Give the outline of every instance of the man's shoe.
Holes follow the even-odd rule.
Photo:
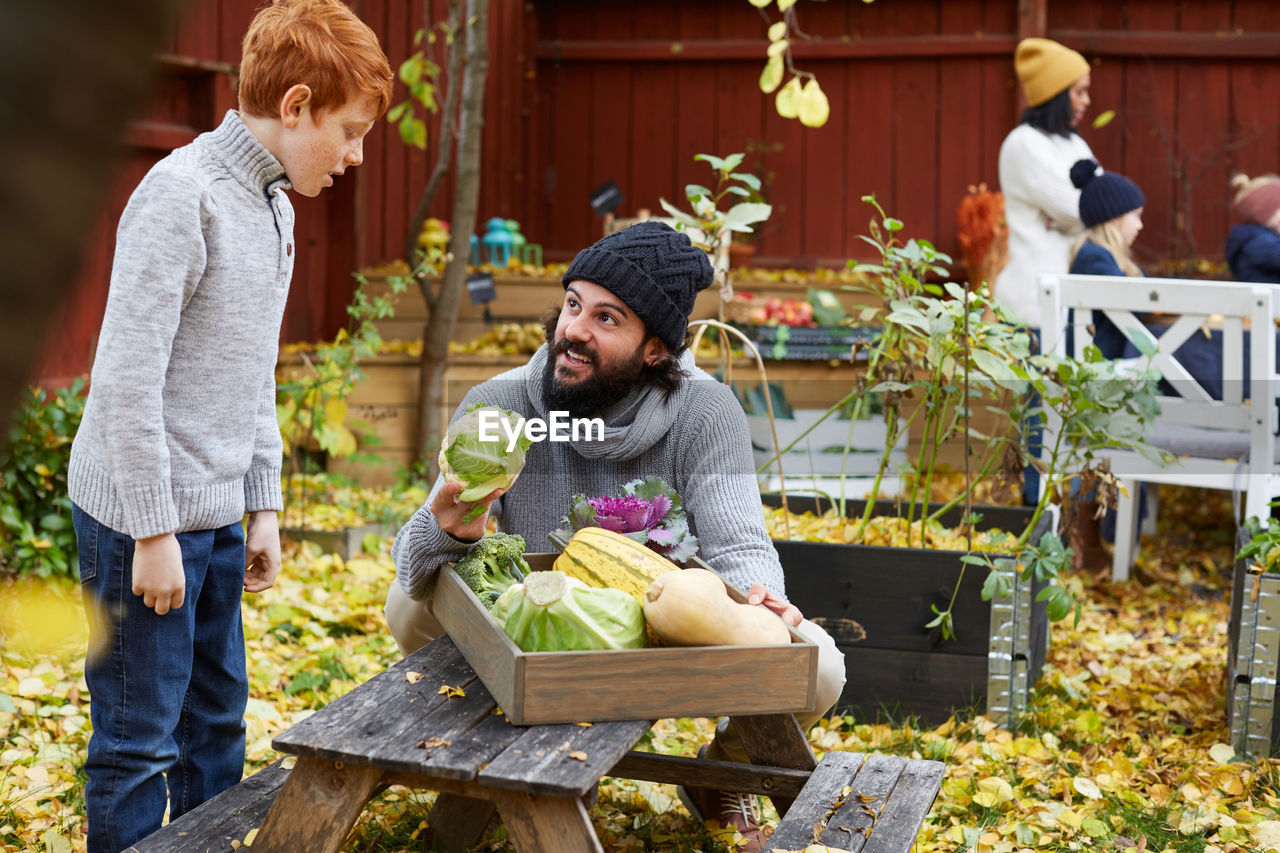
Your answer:
[[[680,787],[676,789],[680,800],[694,818],[700,821],[710,829],[713,822],[720,828],[734,830],[747,841],[736,848],[743,853],[762,853],[766,848],[766,837],[759,824],[760,814],[758,797],[749,794],[698,787]],[[698,756],[702,757],[706,749],[705,745],[699,751]]]

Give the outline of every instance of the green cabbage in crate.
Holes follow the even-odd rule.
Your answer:
[[[523,583],[508,587],[494,604],[491,613],[519,648],[527,652],[642,648],[646,645],[645,622],[640,604],[628,593],[612,588],[594,588],[559,571],[537,571],[529,574]]]

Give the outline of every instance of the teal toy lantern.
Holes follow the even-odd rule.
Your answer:
[[[513,238],[506,225],[506,220],[500,217],[493,217],[486,223],[488,230],[481,241],[489,262],[496,267],[508,265],[512,256]]]

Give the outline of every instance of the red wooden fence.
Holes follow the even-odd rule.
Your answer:
[[[586,202],[589,190],[611,177],[625,192],[624,216],[665,199],[682,203],[684,183],[708,181],[711,171],[693,155],[742,151],[753,145],[782,145],[763,160],[775,213],[762,235],[758,260],[777,265],[837,264],[864,251],[859,240],[871,211],[859,198],[870,192],[907,224],[907,234],[927,237],[957,257],[955,209],[970,184],[997,186],[998,146],[1022,109],[1010,58],[1019,37],[1044,34],[1080,49],[1093,64],[1093,116],[1114,109],[1117,118],[1104,128],[1081,131],[1105,166],[1134,178],[1149,198],[1137,254],[1148,263],[1171,257],[1218,257],[1230,222],[1227,181],[1232,171],[1280,172],[1280,5],[1268,0],[1058,0],[891,0],[800,3],[801,24],[815,39],[796,46],[796,64],[817,74],[833,108],[830,122],[817,130],[780,118],[755,85],[764,59],[766,21],[744,0],[491,1],[490,66],[484,127],[480,222],[494,215],[518,219],[527,238],[544,246],[547,258],[564,260],[600,234],[600,223]],[[239,55],[238,42],[259,0],[194,0],[160,68],[157,98],[135,127],[101,226],[92,236],[77,293],[65,308],[37,376],[52,380],[87,370],[106,295],[115,219],[137,180],[164,151],[215,125],[234,101],[230,72]],[[296,198],[300,252],[282,340],[328,337],[343,323],[354,268],[400,257],[408,222],[435,157],[435,140],[426,153],[403,146],[393,128],[380,124],[366,141],[365,164],[319,199]],[[394,66],[408,56],[428,0],[352,0],[353,8],[379,32]],[[447,186],[431,213],[449,219],[452,187]],[[443,0],[428,1],[435,21],[446,14]]]

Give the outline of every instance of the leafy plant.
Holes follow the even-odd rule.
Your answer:
[[[22,395],[9,430],[7,447],[0,449],[0,569],[17,574],[76,576],[77,551],[67,487],[67,475],[71,445],[83,414],[85,399],[85,379],[77,378],[70,385],[50,391],[42,388],[30,388]]]
[[[782,118],[798,118],[804,126],[816,128],[825,125],[830,115],[829,102],[814,73],[794,68],[791,45],[794,37],[809,38],[800,32],[793,7],[796,0],[777,0],[782,19],[771,23],[767,31],[770,43],[766,52],[767,60],[759,79],[759,88],[767,95],[777,90],[775,109]],[[762,10],[771,4],[772,0],[748,0],[751,4]],[[782,80],[787,71],[793,76],[782,86]]]
[[[1044,478],[1040,496],[1028,524],[1015,544],[1016,564],[1020,578],[1050,582],[1036,597],[1047,602],[1048,618],[1058,621],[1074,611],[1077,623],[1082,609],[1063,580],[1072,554],[1054,531],[1044,534],[1038,544],[1030,544],[1030,537],[1051,503],[1069,509],[1074,501],[1073,482],[1084,493],[1096,488],[1100,504],[1114,505],[1117,484],[1105,461],[1095,457],[1107,448],[1136,451],[1156,463],[1168,455],[1145,441],[1145,432],[1157,415],[1156,388],[1161,375],[1156,371],[1106,359],[1095,345],[1086,348],[1082,360],[1051,355],[1036,355],[1012,368],[1041,401],[1027,409],[1029,418],[1049,418],[1054,427],[1041,457],[1029,456],[1029,461]],[[983,599],[1010,594],[1006,575],[992,571],[983,586]],[[1012,563],[981,556],[976,561],[993,567]],[[1155,349],[1142,343],[1142,354],[1150,358]]]
[[[782,143],[763,140],[749,140],[745,146],[745,160],[738,170],[748,172],[756,176],[760,183],[759,188],[750,190],[742,200],[770,205],[772,212],[785,212],[785,205],[774,205],[770,198],[771,187],[777,176],[776,171],[768,167],[767,158],[771,155],[781,154],[784,147]],[[735,233],[731,235],[734,243],[749,244],[763,236],[763,226],[750,233]]]
[[[1248,542],[1236,553],[1236,558],[1242,560],[1252,560],[1263,572],[1274,571],[1280,555],[1280,525],[1273,523],[1271,519],[1260,519],[1251,515],[1244,523],[1244,529],[1249,537]],[[1273,501],[1269,505],[1273,507],[1280,506],[1280,502]]]
[[[394,300],[407,286],[410,279],[398,276],[388,276],[389,295],[371,295],[366,277],[356,273],[357,286],[347,310],[350,320],[349,328],[340,330],[333,340],[319,343],[312,354],[300,350],[302,369],[280,371],[277,376],[277,419],[283,440],[287,479],[291,481],[308,473],[315,467],[313,456],[317,450],[332,458],[349,459],[357,463],[375,463],[381,461],[375,454],[361,452],[361,444],[372,447],[378,440],[366,424],[349,416],[348,399],[356,383],[366,375],[359,364],[378,353],[383,343],[375,322],[394,316]],[[304,488],[303,497],[305,515],[306,492]]]
[[[873,195],[864,197],[879,215],[871,220],[868,235],[860,235],[880,256],[874,263],[848,262],[855,271],[868,274],[864,284],[844,287],[879,297],[874,304],[860,306],[859,321],[881,329],[868,350],[867,369],[850,393],[832,408],[854,404],[858,413],[879,393],[888,430],[885,448],[871,491],[874,500],[889,469],[891,450],[920,418],[922,442],[904,472],[913,483],[902,513],[908,522],[925,515],[942,446],[958,437],[977,444],[978,468],[966,482],[966,491],[927,516],[931,521],[967,498],[972,484],[996,472],[1016,431],[1017,400],[1022,384],[1010,365],[1025,362],[1031,353],[1028,333],[996,319],[998,309],[984,289],[973,293],[954,283],[938,284],[930,279],[947,276],[951,258],[924,239],[899,240],[903,222],[885,214]],[[996,418],[996,429],[985,435],[970,427],[971,416],[980,404]],[[865,525],[874,507],[870,500],[859,524]]]
[[[416,31],[413,42],[416,51],[400,64],[397,75],[406,88],[407,96],[405,100],[391,107],[386,114],[387,121],[396,125],[403,143],[424,150],[427,142],[427,127],[424,119],[417,114],[417,107],[421,107],[425,113],[434,113],[439,111],[436,95],[440,69],[423,47],[424,41],[429,48],[442,36],[449,42],[452,38],[452,32],[447,25],[442,24],[429,28],[421,28]]]
[[[1053,531],[1032,544],[1035,528],[1051,503],[1070,504],[1072,479],[1079,477],[1084,490],[1097,485],[1103,499],[1114,495],[1115,480],[1096,457],[1104,449],[1130,449],[1157,460],[1162,454],[1143,440],[1145,429],[1158,412],[1155,394],[1156,372],[1108,361],[1092,346],[1082,360],[1032,353],[1029,333],[1013,324],[983,285],[970,291],[955,283],[930,281],[948,275],[951,258],[922,239],[899,240],[904,223],[886,215],[873,196],[866,197],[877,213],[863,239],[878,251],[877,262],[849,264],[857,271],[871,274],[870,285],[845,287],[870,291],[880,303],[861,308],[861,321],[881,328],[868,352],[868,367],[853,390],[831,409],[837,410],[851,401],[859,408],[872,392],[883,394],[883,414],[888,428],[885,449],[858,529],[869,522],[895,444],[919,419],[921,443],[903,473],[911,484],[898,509],[909,530],[913,519],[934,520],[959,503],[970,501],[975,484],[1005,468],[1012,459],[1024,459],[1040,471],[1046,483],[1030,520],[1013,546],[1014,560],[970,553],[963,563],[1015,570],[1022,579],[1048,582],[1038,599],[1047,601],[1049,618],[1060,619],[1081,608],[1063,579],[1072,555]],[[931,485],[944,443],[964,440],[966,475],[962,491],[950,501],[930,512]],[[1023,426],[1043,417],[1055,427],[1042,457],[1031,457],[1025,445]],[[993,571],[983,586],[983,599],[1009,594],[1007,574]],[[953,637],[952,601],[927,625]],[[993,416],[996,426],[984,434],[970,423],[976,410]]]
[[[727,234],[753,232],[752,225],[767,220],[773,211],[770,204],[749,200],[752,193],[761,191],[761,180],[756,174],[738,170],[746,156],[742,153],[733,153],[722,158],[707,154],[697,154],[694,160],[707,162],[715,172],[716,180],[714,189],[698,184],[686,184],[685,192],[692,214],[680,209],[664,199],[660,199],[661,206],[677,221],[679,229],[701,231],[701,239],[694,242],[715,258]],[[734,202],[723,211],[720,207],[727,202]]]

